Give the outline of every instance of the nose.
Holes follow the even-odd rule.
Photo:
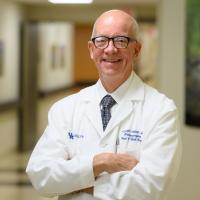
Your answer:
[[[117,50],[117,49],[114,45],[114,43],[112,39],[111,38],[108,42],[108,46],[103,50],[106,52],[116,52]]]

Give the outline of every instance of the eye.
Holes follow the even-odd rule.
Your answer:
[[[95,40],[96,43],[103,43],[107,42],[108,39],[105,37],[97,37]]]
[[[128,41],[128,39],[124,37],[118,37],[114,38],[115,42],[120,43],[127,43]]]

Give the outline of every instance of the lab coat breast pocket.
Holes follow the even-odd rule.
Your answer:
[[[117,149],[117,153],[127,153],[134,156],[137,159],[139,159],[140,155],[141,145],[142,147],[143,132],[136,130],[124,130],[120,132],[118,139]]]

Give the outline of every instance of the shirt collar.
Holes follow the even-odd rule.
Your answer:
[[[123,98],[126,92],[132,81],[134,74],[133,72],[132,72],[126,81],[118,88],[112,93],[108,93],[103,86],[100,80],[98,80],[97,85],[97,94],[98,92],[99,102],[100,102],[103,97],[108,94],[110,94],[119,105],[120,102]]]

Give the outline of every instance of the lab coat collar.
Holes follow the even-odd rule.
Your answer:
[[[144,84],[139,77],[135,74],[134,73],[134,77],[123,99],[120,103],[116,111],[112,117],[105,131],[105,135],[110,132],[114,128],[129,115],[134,112],[134,110],[136,103],[144,100]]]
[[[144,99],[144,93],[145,93],[144,89],[144,85],[145,85],[142,80],[138,77],[136,73],[135,72],[131,83],[125,95],[124,101],[125,100],[139,101],[143,101]]]
[[[98,133],[101,138],[103,130],[101,116],[99,104],[99,97],[96,88],[96,84],[92,86],[83,90],[82,91],[82,95],[80,97],[83,102],[85,105],[86,113],[85,113],[87,117]]]
[[[102,83],[99,79],[96,85],[97,91],[98,91],[99,99],[99,103],[100,103],[102,99],[105,95],[109,94],[113,97],[117,104],[119,104],[122,99],[123,99],[126,92],[129,86],[132,81],[133,77],[133,70],[132,72],[126,81],[113,92],[112,93],[108,93],[102,84]]]
[[[115,114],[111,119],[103,135],[106,135],[124,119],[131,113],[132,113],[136,102],[141,101],[143,101],[144,97],[144,84],[138,76],[134,73],[134,76],[130,85],[123,99],[120,103]],[[103,131],[101,117],[99,105],[98,92],[97,94],[96,84],[92,86],[83,90],[81,97],[82,100],[85,104],[86,108],[86,114],[88,118],[95,128],[100,135],[102,136]]]
[[[124,100],[142,101],[144,98],[144,84],[140,78],[139,78],[135,72],[133,72],[133,77],[131,83],[128,88],[126,94],[124,96]],[[88,102],[92,102],[97,100],[97,95],[98,95],[96,90],[97,90],[96,86],[97,88],[98,81],[96,84],[92,86],[82,90],[82,94],[81,97],[83,101]]]

